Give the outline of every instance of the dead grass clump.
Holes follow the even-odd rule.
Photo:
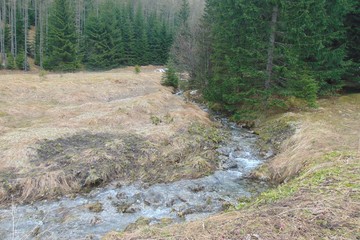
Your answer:
[[[10,179],[10,181],[6,183],[3,183],[2,189],[3,189],[2,193],[0,197],[4,202],[14,201],[17,203],[28,202],[35,199],[41,199],[52,198],[56,196],[64,195],[72,192],[80,190],[80,186],[78,182],[70,176],[66,176],[65,172],[61,171],[57,171],[53,172],[45,173],[39,176],[31,176],[23,178]],[[10,199],[12,195],[15,199]]]

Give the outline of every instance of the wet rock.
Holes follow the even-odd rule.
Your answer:
[[[260,153],[260,155],[261,153],[264,159],[268,159],[274,156],[275,154],[275,152],[271,149],[265,152]]]
[[[172,207],[177,204],[184,203],[188,202],[187,201],[187,200],[179,196],[177,196],[174,198],[168,199],[166,203],[165,202],[165,206],[170,208],[171,207]]]
[[[102,222],[100,221],[102,221],[100,217],[96,216],[94,217],[90,220],[90,224],[92,225],[96,225],[100,223]]]
[[[187,215],[190,215],[196,213],[201,213],[209,211],[208,206],[202,205],[198,205],[196,206],[187,206],[185,207],[183,206],[178,209],[178,211],[176,211],[177,215],[179,218],[183,218]]]
[[[87,207],[89,211],[93,212],[98,213],[103,211],[103,204],[99,202],[95,202],[97,203],[90,204],[85,207]]]
[[[217,152],[222,155],[226,156],[230,156],[228,155],[234,150],[229,147],[222,147],[218,149],[217,148]]]
[[[140,209],[140,208],[136,206],[132,205],[128,207],[123,213],[127,213],[130,214],[135,213],[141,210]]]
[[[237,151],[232,152],[230,155],[232,158],[240,158],[242,156],[242,152],[237,150]]]
[[[93,235],[87,235],[85,238],[85,240],[93,240],[97,238]]]
[[[155,191],[151,191],[144,195],[144,203],[149,206],[159,206],[163,204],[164,200],[163,196],[159,193],[153,192]]]
[[[221,156],[223,155],[219,156],[219,162],[222,163],[227,161],[228,159],[228,157],[226,156]]]
[[[33,237],[35,237],[39,235],[41,230],[40,226],[37,226],[32,230],[31,235]]]
[[[132,204],[131,205],[129,204],[122,204],[117,206],[117,211],[120,213],[127,213],[129,214],[138,212],[141,209],[136,206]]]
[[[137,193],[132,197],[135,201],[136,202],[142,202],[142,201],[144,198],[144,194],[142,193]]]
[[[234,207],[232,203],[231,205],[231,203],[226,201],[227,202],[223,202],[222,205],[223,212],[224,211],[226,211]]]
[[[176,199],[171,199],[171,200],[166,202],[165,206],[168,207],[172,207],[175,203]]]
[[[114,202],[115,205],[118,204],[124,203],[129,204],[138,203],[142,202],[142,201],[144,197],[143,193],[137,193],[132,196],[130,196],[123,192],[120,192],[116,194],[116,199],[120,200],[118,202]]]
[[[224,161],[220,162],[220,168],[224,170],[226,170],[236,168],[238,167],[238,161],[237,163],[236,159],[230,159],[228,158]]]
[[[120,192],[116,194],[116,198],[119,200],[126,200],[127,199],[127,195],[123,192]]]
[[[116,194],[116,199],[118,199],[118,201],[113,201],[112,203],[115,208],[116,206],[117,211],[120,213],[134,213],[140,210],[139,208],[135,206],[135,203],[138,202],[138,195],[136,194],[133,196],[129,196],[125,194],[127,193],[121,192],[120,192]]]
[[[205,186],[201,185],[197,185],[199,184],[191,186],[190,185],[189,190],[195,193],[202,191],[205,189]]]

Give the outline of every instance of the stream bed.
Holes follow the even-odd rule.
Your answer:
[[[110,186],[106,188],[96,189],[86,195],[69,198],[65,197],[57,201],[42,201],[29,205],[18,206],[6,209],[0,209],[0,239],[98,239],[109,231],[121,231],[140,218],[151,224],[174,222],[189,221],[203,218],[223,210],[230,205],[236,205],[239,198],[251,196],[265,190],[269,186],[264,182],[254,182],[246,178],[249,173],[264,162],[266,158],[270,156],[271,152],[266,157],[261,157],[256,146],[257,136],[249,131],[223,119],[221,121],[230,131],[230,138],[225,145],[219,147],[220,161],[219,169],[209,176],[192,180],[182,180],[171,183],[148,186],[139,182],[128,186]]]

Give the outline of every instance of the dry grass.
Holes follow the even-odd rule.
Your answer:
[[[294,114],[293,117],[298,120],[300,125],[296,128],[296,133],[282,144],[280,152],[266,167],[270,169],[269,174],[269,178],[276,182],[283,182],[289,180],[303,169],[304,165],[308,165],[325,154],[334,151],[349,151],[356,152],[360,151],[360,95],[351,95],[347,96],[343,96],[336,100],[320,100],[321,107],[313,112],[307,112]]]
[[[257,239],[360,239],[360,120],[360,95],[343,96],[335,100],[320,100],[321,107],[313,112],[291,113],[291,121],[297,121],[295,134],[281,144],[281,152],[268,164],[267,169],[263,168],[261,173],[274,180],[284,182],[278,187],[265,192],[250,202],[239,202],[239,210],[217,215],[204,220],[169,226],[165,227],[157,226],[144,227],[138,230],[121,233],[110,233],[103,238],[107,240],[130,239],[242,239],[246,240]],[[276,116],[277,121],[285,116]],[[274,123],[273,118],[267,123]],[[285,117],[289,117],[288,113]]]
[[[124,166],[124,158],[113,158],[116,151],[122,151],[129,154],[135,152],[131,156],[136,166],[142,166],[144,171],[150,165],[143,163],[151,161],[159,168],[153,171],[164,173],[157,181],[166,181],[175,180],[181,177],[195,177],[206,173],[210,170],[192,170],[189,164],[190,155],[202,156],[214,169],[214,159],[206,158],[209,154],[201,149],[206,141],[191,142],[187,129],[195,121],[209,126],[210,122],[207,115],[196,106],[185,102],[179,97],[172,94],[170,89],[160,85],[161,73],[153,72],[157,67],[142,67],[140,74],[135,74],[133,68],[117,69],[108,72],[52,74],[42,72],[22,73],[0,71],[0,201],[4,202],[8,200],[10,194],[14,194],[17,201],[28,201],[40,198],[47,198],[79,191],[84,187],[84,182],[90,175],[90,165],[96,167],[115,161],[117,165],[113,167],[108,165],[107,169],[117,169],[111,173],[102,168],[97,172],[103,183],[116,179],[113,174],[118,174],[131,169],[118,169],[116,167]],[[140,142],[137,146],[145,149],[131,149],[119,143],[124,138],[128,138],[134,135]],[[129,181],[142,179],[147,181],[150,173],[141,172],[137,174],[123,174],[120,180]],[[71,136],[79,136],[79,141],[84,144],[93,144],[94,146],[81,146],[74,152],[69,144],[77,144]],[[99,138],[90,143],[86,142],[86,136],[102,136],[110,133],[110,139]],[[151,120],[152,115],[165,120],[156,126]],[[48,159],[41,157],[42,161],[38,161],[40,153],[49,155]],[[82,174],[74,172],[73,169],[78,169]],[[175,167],[181,173],[175,174]],[[128,140],[127,145],[133,145]],[[57,154],[51,155],[51,150]]]

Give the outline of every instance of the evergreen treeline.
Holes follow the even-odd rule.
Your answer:
[[[202,88],[208,101],[219,103],[226,109],[234,114],[237,120],[245,120],[254,117],[252,113],[273,107],[288,108],[291,103],[290,99],[303,99],[313,107],[318,96],[333,94],[344,86],[344,79],[359,81],[359,2],[355,0],[297,0],[268,0],[258,1],[236,0],[207,0],[205,13],[200,28],[194,31],[195,45],[197,60],[190,66],[184,63],[194,79],[194,84]]]
[[[88,69],[107,69],[121,66],[154,64],[159,65],[165,64],[168,58],[168,53],[172,42],[175,23],[154,11],[144,10],[141,4],[134,1],[128,1],[106,0],[102,1],[92,0],[80,0],[76,1],[64,0],[18,0],[14,1],[0,0],[0,40],[5,39],[1,42],[0,49],[2,66],[11,69],[24,69],[27,56],[34,57],[36,65],[48,70],[63,71],[73,71],[84,66]],[[30,42],[28,34],[29,29],[35,29],[34,39]]]

